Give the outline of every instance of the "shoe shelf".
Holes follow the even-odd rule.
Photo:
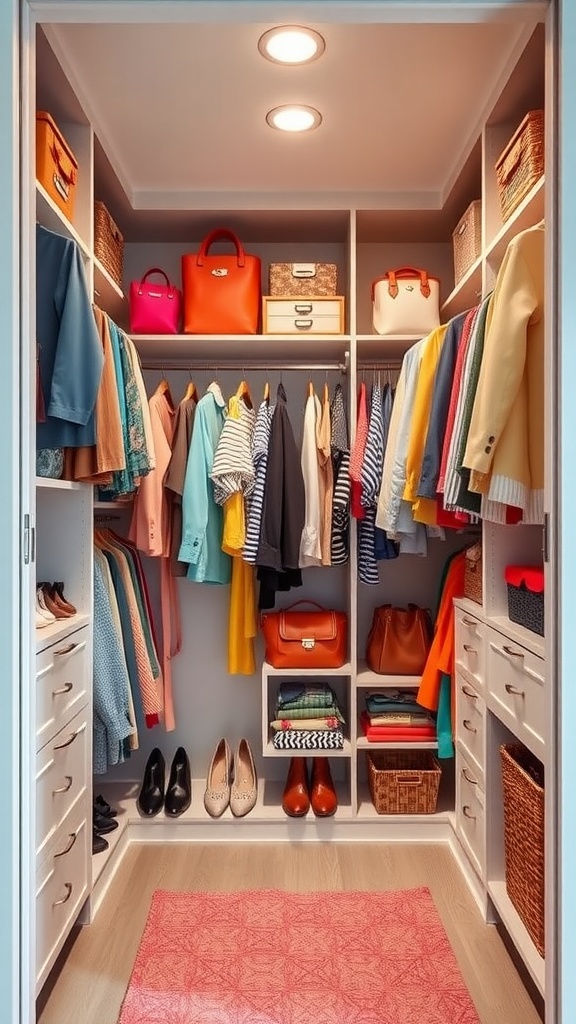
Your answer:
[[[90,620],[90,616],[86,613],[78,613],[69,618],[56,620],[54,623],[49,623],[46,627],[36,628],[36,653],[38,653],[55,643],[63,640],[75,631],[88,624]]]
[[[106,869],[122,839],[126,837],[132,806],[135,810],[135,803],[139,788],[135,785],[127,791],[125,786],[117,786],[109,784],[100,788],[97,775],[94,780],[94,793],[102,793],[108,801],[117,811],[118,828],[112,832],[107,833],[104,837],[108,844],[108,849],[100,853],[92,855],[92,885],[96,885]]]

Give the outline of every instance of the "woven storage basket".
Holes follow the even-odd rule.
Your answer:
[[[482,568],[482,543],[479,541],[466,550],[465,561],[464,596],[469,599],[480,605],[483,605]]]
[[[453,243],[455,282],[457,284],[480,255],[481,251],[481,228],[482,206],[481,200],[476,200],[471,203],[458,223],[452,235]]]
[[[507,220],[518,205],[544,173],[544,112],[539,110],[529,112],[523,120],[512,138],[495,164],[503,222]]]
[[[369,788],[374,806],[379,814],[431,814],[435,812],[441,775],[441,768],[435,757],[428,751],[415,751],[392,750],[366,753]]]
[[[500,747],[501,756],[504,803],[504,831],[506,891],[526,927],[540,955],[544,956],[545,949],[544,926],[544,770],[542,764],[525,748],[518,743]]]
[[[103,202],[96,200],[94,210],[94,251],[95,255],[117,284],[122,287],[123,272],[124,240],[121,233]]]

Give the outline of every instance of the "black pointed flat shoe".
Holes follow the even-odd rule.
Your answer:
[[[159,748],[154,748],[149,757],[145,769],[141,789],[136,803],[140,814],[145,817],[152,817],[158,814],[164,805],[165,783],[165,760]]]
[[[94,825],[93,831],[92,854],[97,854],[103,852],[108,849],[109,845],[106,839],[97,832]]]
[[[107,817],[114,818],[118,816],[118,811],[114,808],[100,795],[97,795],[94,801],[94,810]]]
[[[165,805],[165,812],[168,816],[175,817],[180,816],[191,804],[191,777],[189,759],[183,747],[179,747],[174,756],[171,767],[168,787],[166,792]]]
[[[96,832],[101,835],[107,834],[113,831],[119,827],[118,821],[101,814],[95,810],[93,812],[93,827]]]

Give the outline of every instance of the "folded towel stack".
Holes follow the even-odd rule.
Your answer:
[[[343,734],[342,727],[345,721],[333,690],[329,685],[320,683],[301,684],[295,683],[282,683],[278,691],[274,719],[269,723],[274,732],[273,745],[279,749],[341,749],[343,745]]]
[[[368,691],[365,698],[366,708],[361,714],[360,723],[365,736],[370,742],[419,742],[436,739],[436,724],[430,713],[416,702],[416,690],[396,690],[392,689],[384,691]]]

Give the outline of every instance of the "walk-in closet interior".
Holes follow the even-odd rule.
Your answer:
[[[75,926],[93,927],[131,844],[277,843],[438,844],[448,849],[473,898],[480,921],[498,926],[524,983],[547,1022],[554,1022],[555,936],[553,581],[547,527],[555,509],[553,267],[554,93],[552,19],[546,3],[455,4],[77,3],[24,4],[23,85],[24,339],[29,386],[24,409],[24,496],[33,514],[24,589],[32,610],[23,663],[29,684],[26,806],[29,810],[27,974],[31,1005],[66,967],[66,950]],[[444,383],[443,430],[451,412],[484,431],[467,483],[493,468],[492,490],[463,508],[438,487],[412,494],[429,512],[397,535],[390,519],[393,408],[403,400],[404,431],[420,415],[420,464],[429,447],[440,346],[464,329],[483,399],[459,414],[457,342]],[[216,228],[235,233],[247,255],[260,257],[260,301],[255,332],[185,328],[186,310],[174,333],[136,330],[129,288],[155,267],[181,292],[183,263]],[[298,601],[311,601],[345,620],[345,653],[337,667],[267,662],[266,620]],[[298,571],[284,559],[272,570],[261,551],[275,539],[263,533],[274,498],[289,510],[306,481],[305,530],[310,521],[309,416],[313,439],[330,470],[329,509],[317,547],[302,536]],[[369,652],[376,608],[426,608],[435,621],[438,669],[376,672]],[[398,268],[415,268],[439,288],[439,328],[376,330],[374,282]],[[198,557],[200,506],[246,495],[241,459],[246,451],[254,481],[263,450],[267,457],[254,536],[249,537],[256,500],[242,508],[242,540],[222,551],[214,558]],[[161,750],[167,778],[183,748],[191,769],[191,800],[182,813],[146,813],[139,794],[154,748]],[[541,170],[507,210],[498,168],[510,142],[526,124],[539,135]],[[376,778],[387,767],[437,773],[435,800],[387,813],[379,804]],[[284,805],[288,768],[298,754],[322,766],[336,805],[294,814]],[[267,59],[261,39],[269,29],[291,23],[307,26],[322,39],[317,58],[298,67]],[[256,775],[256,790],[222,812],[208,774],[220,743]],[[531,567],[545,626],[511,619],[511,567]],[[270,287],[279,264],[302,268],[335,266],[336,282],[325,294]],[[435,337],[436,361],[419,364],[430,377],[424,410],[408,412],[407,367],[423,337]],[[207,434],[246,416],[248,448],[211,448],[224,467],[209,478]],[[284,104],[302,104],[320,113],[319,124],[303,133],[275,130],[266,114]],[[287,412],[293,459],[274,464],[268,404]],[[507,492],[506,454],[498,441],[513,434],[533,473]],[[64,187],[39,172],[40,147],[63,148]],[[523,328],[510,328],[495,355],[477,324],[503,322],[509,307]],[[396,734],[385,717],[409,688],[420,707],[402,706]],[[115,424],[125,448],[116,464],[102,426]],[[519,765],[532,787],[530,805],[506,774]],[[184,450],[176,473],[174,416],[179,409]],[[510,294],[510,265],[526,275]],[[462,587],[465,573],[476,574],[474,597]],[[519,143],[508,152],[508,174],[520,159]],[[117,810],[116,824],[106,828],[105,802]],[[60,332],[56,357],[48,352],[50,332]],[[519,806],[528,834],[515,838]],[[226,237],[209,251],[231,255]],[[366,458],[379,428],[379,455]],[[470,373],[471,355],[461,358],[459,373]],[[533,268],[522,246],[538,250]],[[411,509],[402,484],[402,512]]]

